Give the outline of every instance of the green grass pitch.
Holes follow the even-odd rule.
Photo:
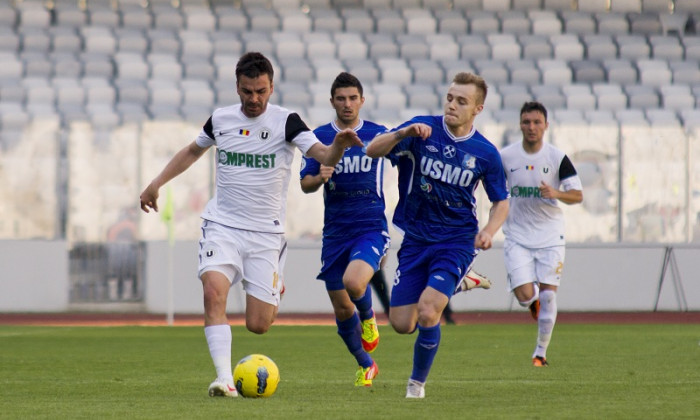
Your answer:
[[[373,355],[381,370],[372,388],[357,388],[353,385],[356,366],[332,326],[274,326],[265,336],[254,335],[237,326],[233,328],[233,363],[249,353],[262,353],[271,357],[280,367],[281,381],[275,395],[267,400],[210,398],[206,389],[215,376],[201,327],[34,327],[0,326],[0,419],[402,419],[621,419],[695,419],[700,417],[700,325],[620,325],[558,324],[548,354],[549,368],[534,368],[529,364],[537,327],[533,324],[512,325],[443,325],[441,345],[427,383],[425,400],[405,400],[405,384],[410,373],[414,336],[399,336],[387,326],[380,326],[381,344]]]

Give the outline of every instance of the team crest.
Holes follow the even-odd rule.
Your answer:
[[[259,133],[259,138],[264,141],[269,139],[269,138],[271,134],[269,129],[265,128],[263,128]]]
[[[456,154],[456,150],[454,146],[452,145],[448,145],[444,147],[442,152],[443,154],[446,158],[451,158],[455,156]]]
[[[421,177],[420,186],[421,190],[425,192],[430,193],[431,192],[433,187],[432,186],[425,178],[426,177]]]
[[[476,165],[476,158],[473,156],[466,154],[463,159],[462,162],[462,167],[468,169],[474,169]]]

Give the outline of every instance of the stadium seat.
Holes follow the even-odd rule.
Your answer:
[[[604,83],[594,83],[592,86],[592,90],[596,97],[597,106],[599,110],[605,110],[612,111],[627,108],[628,103],[626,94],[623,91],[620,85]]]
[[[18,15],[18,27],[27,28],[31,27],[36,28],[42,28],[47,29],[50,25],[51,19],[51,15],[49,10],[45,8],[43,4],[38,2],[30,2],[29,1],[20,3],[17,7]]]
[[[562,11],[568,11],[573,10],[573,3],[569,0],[543,0],[543,9],[547,10]]]
[[[608,34],[586,34],[581,37],[585,46],[586,54],[586,59],[596,59],[600,60],[607,59],[614,59],[618,57],[618,50],[617,45],[613,40],[612,36]]]
[[[374,9],[372,13],[374,17],[376,32],[397,35],[406,33],[406,23],[404,19],[397,10],[381,9]]]
[[[671,1],[667,0],[642,0],[642,11],[646,12],[669,13],[671,9]]]
[[[417,9],[411,8],[411,9],[402,9],[402,15],[405,22],[406,33],[410,34],[425,35],[425,36],[435,34],[437,30],[437,21],[430,10],[424,9]]]
[[[248,9],[250,30],[256,32],[265,32],[269,33],[279,30],[281,26],[279,16],[272,10],[258,7]]]
[[[697,61],[674,60],[669,62],[669,68],[671,69],[673,82],[675,84],[690,84],[688,85],[700,84],[700,69]]]
[[[295,11],[287,12],[281,14],[281,25],[282,31],[287,32],[307,33],[307,32],[311,31],[313,22],[311,18],[306,14],[300,11],[296,10]]]
[[[336,34],[334,38],[335,38],[337,53],[336,52],[337,58],[342,60],[351,59],[366,59],[368,56],[368,47],[361,35],[356,33],[351,33],[347,34]]]
[[[608,0],[587,0],[583,1],[578,1],[578,10],[586,12],[608,12]]]
[[[509,80],[514,84],[539,84],[541,81],[540,72],[536,65],[534,60],[512,60],[505,62],[510,74]]]
[[[619,35],[615,36],[615,40],[618,46],[619,58],[636,59],[640,59],[649,58],[651,55],[651,49],[644,35],[636,35],[630,34],[628,35]]]
[[[376,98],[376,109],[383,109],[396,111],[407,106],[406,95],[398,84],[392,82],[373,84],[373,91]]]
[[[148,29],[153,27],[153,16],[149,9],[138,6],[129,6],[120,10],[121,18],[121,26],[125,28]]]
[[[464,60],[489,59],[491,58],[491,49],[483,34],[470,34],[466,35],[457,35],[457,42],[460,47],[460,57]]]
[[[658,93],[654,87],[645,85],[628,85],[624,86],[624,90],[628,97],[628,106],[632,109],[641,109],[658,108],[660,104]]]
[[[432,86],[424,84],[412,84],[405,87],[406,95],[407,93],[408,106],[412,108],[424,108],[432,110],[440,107],[440,99]]]
[[[576,83],[589,83],[602,82],[606,80],[606,75],[605,70],[600,62],[596,60],[577,60],[571,62],[570,65],[573,72],[573,78]]]
[[[639,72],[639,82],[644,85],[655,86],[670,85],[672,81],[672,74],[670,69],[666,60],[657,60],[644,59],[636,61]]]
[[[310,11],[310,16],[312,17],[313,29],[314,32],[328,32],[333,33],[343,31],[343,21],[340,17],[335,9],[318,9],[312,8]]]
[[[506,67],[504,62],[500,60],[480,59],[473,61],[473,64],[478,73],[482,75],[489,85],[494,84],[508,83],[510,82],[508,69]]]
[[[380,81],[380,73],[373,60],[367,59],[359,60],[353,59],[351,60],[346,60],[345,65],[349,72],[357,77],[363,84],[370,83],[376,83]]]
[[[500,12],[507,11],[511,9],[511,0],[485,0],[482,6],[483,10],[496,12]]]
[[[596,97],[592,92],[589,84],[573,84],[562,86],[562,92],[566,99],[566,105],[569,110],[579,110],[583,111],[589,109],[596,109]]]
[[[562,93],[560,87],[547,85],[532,85],[530,88],[534,99],[543,104],[548,109],[558,109],[566,106],[566,98]]]
[[[466,34],[468,31],[468,22],[460,10],[436,10],[435,15],[437,20],[438,30],[439,33],[444,34],[448,33],[457,35],[460,34]]]
[[[603,61],[603,66],[606,71],[606,76],[609,83],[616,83],[621,85],[625,85],[637,83],[638,75],[636,67],[632,65],[630,61],[626,59],[607,59]]]
[[[524,59],[533,59],[552,58],[553,54],[552,47],[547,36],[543,35],[522,35],[517,37],[522,49],[522,55]]]
[[[96,53],[108,55],[112,55],[115,53],[117,44],[114,34],[110,28],[99,26],[90,26],[86,27],[80,28],[81,36],[83,40],[83,51],[90,53]]]
[[[651,57],[655,59],[668,60],[681,60],[684,56],[684,49],[679,39],[675,36],[657,35],[652,35],[648,37],[651,48]]]
[[[455,39],[452,34],[434,34],[426,36],[426,42],[429,48],[429,58],[432,60],[437,61],[445,59],[449,59],[458,58],[460,55],[460,50],[459,46],[455,41]]]
[[[407,59],[427,59],[430,55],[430,50],[424,36],[418,35],[401,34],[396,36],[396,41],[399,47],[399,51],[401,58]]]
[[[584,56],[584,46],[579,40],[578,36],[571,34],[558,34],[550,36],[550,43],[552,44],[553,52],[553,58],[567,61],[574,60],[582,60]]]
[[[247,15],[239,9],[231,8],[219,8],[215,9],[215,15],[217,19],[217,27],[220,31],[241,32],[248,30],[249,28]]]
[[[538,35],[553,35],[562,33],[563,29],[563,23],[552,10],[531,10],[528,14],[531,21],[532,33]]]
[[[440,66],[437,61],[430,59],[412,59],[408,61],[412,70],[414,83],[431,85],[436,84],[443,83],[445,78],[443,70]]]
[[[388,83],[406,85],[411,83],[413,78],[412,70],[407,64],[406,60],[399,58],[381,58],[376,60],[381,76],[381,80],[383,84],[390,84]]]
[[[594,16],[597,22],[598,34],[624,35],[629,34],[629,23],[624,14],[614,13],[595,13]]]
[[[630,22],[630,32],[638,34],[658,34],[662,33],[662,25],[658,13],[629,13],[628,18]]]
[[[520,109],[525,102],[532,100],[532,96],[526,84],[499,84],[499,91],[502,101],[502,107],[506,109]]]
[[[502,33],[517,34],[528,34],[532,33],[532,24],[524,11],[520,10],[509,10],[498,13],[500,21],[501,29]]]
[[[339,60],[330,58],[312,58],[311,63],[315,70],[316,80],[320,82],[324,81],[329,84],[330,84],[340,72],[346,71],[345,67]]]
[[[685,13],[676,13],[672,14],[664,13],[660,13],[659,16],[661,27],[662,34],[667,35],[673,35],[677,36],[683,34],[689,21],[689,15]]]
[[[696,102],[689,85],[681,84],[675,84],[673,85],[666,85],[660,86],[659,90],[661,95],[661,104],[664,109],[678,111],[692,108],[696,106]]]
[[[51,42],[50,36],[46,28],[34,27],[20,27],[19,32],[21,43],[21,51],[47,52],[50,48]]]
[[[342,9],[341,14],[344,22],[343,27],[345,32],[354,32],[363,34],[375,32],[375,24],[374,20],[368,11],[360,9]]]
[[[447,59],[439,60],[439,62],[444,71],[445,77],[445,83],[451,83],[455,75],[460,72],[475,72],[469,61],[458,59],[460,58],[454,58],[452,59]],[[491,89],[489,89],[489,96],[491,93]]]
[[[542,77],[542,84],[549,84],[561,86],[569,84],[572,82],[572,72],[571,70],[565,61],[554,59],[541,59],[537,61]]]
[[[596,33],[597,27],[596,21],[591,13],[587,12],[572,11],[568,10],[569,11],[562,11],[561,15],[563,22],[563,28],[565,33],[583,35]]]
[[[468,20],[471,34],[494,34],[500,32],[500,24],[498,19],[494,12],[485,11],[481,10],[467,9],[466,13],[466,17]]]
[[[674,13],[700,13],[700,2],[693,0],[674,0]]]
[[[495,60],[516,60],[522,58],[522,52],[521,47],[514,34],[488,34],[486,37],[488,43],[491,49],[491,57]]]
[[[641,13],[642,9],[642,0],[615,0],[611,2],[610,11],[614,12],[618,12],[625,13],[632,12]]]
[[[482,8],[482,0],[453,0],[452,3],[454,9],[463,11],[468,10],[477,10]]]

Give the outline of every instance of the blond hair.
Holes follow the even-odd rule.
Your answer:
[[[453,81],[454,84],[466,85],[471,84],[475,85],[479,93],[477,100],[477,104],[483,105],[487,95],[488,89],[487,83],[482,77],[472,73],[466,72],[460,72],[454,76]]]

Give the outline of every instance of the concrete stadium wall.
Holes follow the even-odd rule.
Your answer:
[[[654,311],[658,295],[658,311],[700,310],[700,282],[697,275],[700,270],[700,245],[674,245],[660,293],[659,288],[667,248],[663,245],[598,244],[568,245],[563,279],[558,301],[560,311]],[[0,312],[61,312],[77,309],[69,303],[68,244],[64,241],[0,241]],[[167,313],[170,308],[169,297],[172,290],[172,310],[177,314],[202,313],[202,291],[197,275],[197,241],[178,241],[171,250],[166,240],[146,243],[144,301],[142,305],[128,306],[128,310],[141,310],[151,313]],[[320,267],[320,243],[291,243],[285,271],[286,290],[280,313],[312,313],[332,311],[323,283],[314,279]],[[455,296],[451,302],[455,311],[523,311],[507,292],[502,248],[498,247],[479,254],[474,268],[492,279],[494,286],[491,290],[477,290]],[[244,308],[244,293],[238,285],[230,292],[228,311],[239,314]],[[396,264],[396,248],[391,248],[386,268],[387,282],[391,281]],[[103,310],[115,310],[115,305],[105,305]],[[91,310],[101,310],[100,304],[90,306]],[[168,287],[172,276],[172,289]]]

